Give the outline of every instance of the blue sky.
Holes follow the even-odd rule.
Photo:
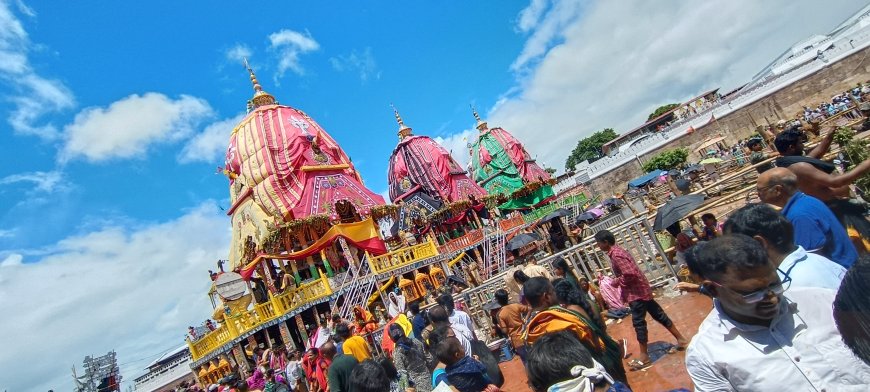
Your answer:
[[[207,270],[228,253],[227,180],[214,172],[222,162],[227,138],[252,91],[240,59],[247,55],[264,88],[285,104],[302,109],[321,124],[347,151],[372,191],[384,193],[388,157],[396,142],[396,125],[389,104],[393,102],[416,133],[436,137],[464,163],[463,145],[475,134],[468,104],[473,102],[492,126],[503,126],[517,136],[542,163],[560,169],[577,140],[602,128],[632,129],[660,104],[685,100],[708,88],[731,89],[744,83],[792,44],[809,36],[826,33],[865,4],[854,0],[830,0],[826,7],[788,0],[683,2],[545,0],[457,2],[236,2],[172,1],[128,2],[0,0],[0,201],[0,314],[14,315],[14,322],[1,322],[0,390],[70,390],[69,368],[85,356],[116,349],[128,382],[163,351],[180,345],[187,325],[199,323],[209,315]]]
[[[482,108],[490,107],[514,80],[509,66],[522,46],[521,35],[513,27],[522,2],[505,2],[499,7],[477,2],[457,3],[447,11],[436,3],[386,2],[375,8],[350,8],[338,2],[265,7],[266,2],[236,7],[208,7],[209,18],[204,17],[201,2],[133,3],[113,6],[100,2],[62,2],[46,7],[40,3],[29,4],[36,16],[18,15],[34,48],[27,54],[35,73],[63,84],[75,103],[61,110],[45,112],[34,123],[55,125],[60,131],[74,120],[77,113],[92,107],[103,109],[134,94],[159,93],[173,101],[184,95],[198,98],[207,109],[185,124],[195,133],[213,122],[239,114],[252,92],[240,59],[227,57],[232,48],[244,48],[264,87],[283,103],[305,110],[341,143],[361,171],[368,186],[376,192],[386,190],[386,163],[395,141],[395,123],[388,103],[393,102],[417,132],[435,136],[446,135],[469,127],[473,122],[467,105],[473,101]],[[223,155],[217,154],[191,162],[178,159],[185,145],[185,137],[155,137],[148,142],[119,136],[116,148],[139,144],[142,151],[130,156],[112,156],[112,148],[64,157],[63,141],[16,133],[3,123],[7,137],[0,150],[13,164],[0,167],[0,178],[31,172],[59,172],[67,191],[41,205],[42,219],[34,219],[33,209],[0,208],[0,229],[15,230],[17,235],[0,237],[0,249],[43,246],[81,228],[83,223],[120,216],[136,220],[163,220],[177,215],[179,210],[207,199],[226,200],[226,179],[213,174]],[[299,49],[293,67],[280,72],[281,50],[271,47],[269,36],[282,30],[297,31],[317,44],[317,50]],[[21,181],[1,188],[2,196],[13,203],[28,202],[30,182]],[[130,115],[98,133],[124,133],[127,123],[141,121]],[[15,109],[3,104],[3,115]],[[411,18],[407,16],[427,14],[427,18]],[[229,136],[231,126],[222,131]]]

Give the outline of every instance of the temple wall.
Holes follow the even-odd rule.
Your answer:
[[[724,143],[731,146],[753,134],[758,126],[774,124],[781,119],[792,119],[802,115],[804,106],[815,106],[824,101],[829,101],[832,96],[853,87],[858,83],[870,80],[870,46],[799,80],[772,94],[697,129],[694,133],[683,136],[660,148],[646,153],[638,157],[640,161],[645,162],[659,152],[681,146],[690,148],[690,161],[697,161],[699,157],[694,149],[706,139],[721,135],[726,137]],[[644,174],[638,160],[634,160],[592,180],[589,185],[594,194],[608,194],[625,192],[628,181]]]

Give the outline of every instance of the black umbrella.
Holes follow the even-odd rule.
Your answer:
[[[616,198],[609,198],[604,200],[601,204],[604,206],[619,206],[623,204],[625,203],[620,199]]]
[[[454,284],[466,287],[466,288],[470,286],[468,284],[465,280],[458,276],[454,275],[449,275],[447,278],[447,283],[450,284]]]
[[[686,216],[704,202],[704,195],[694,194],[692,195],[686,195],[677,197],[671,200],[659,209],[656,215],[653,228],[657,231],[663,230]]]
[[[702,165],[693,165],[685,169],[685,173],[701,172],[704,169],[700,166]]]
[[[507,250],[512,251],[521,248],[535,241],[538,241],[542,239],[539,234],[533,233],[520,233],[510,240],[507,244]]]
[[[555,218],[558,218],[570,215],[570,211],[564,208],[559,208],[548,214],[539,220],[539,222],[545,222]]]
[[[578,223],[588,221],[592,221],[596,219],[597,218],[595,214],[589,212],[585,212],[580,214],[575,218],[575,223]]]

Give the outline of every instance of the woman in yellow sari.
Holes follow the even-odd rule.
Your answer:
[[[564,330],[570,330],[590,352],[595,360],[599,362],[614,379],[627,383],[627,379],[622,360],[622,355],[620,347],[614,340],[607,335],[599,325],[600,321],[596,322],[583,307],[574,301],[567,301],[566,306],[560,305],[554,287],[545,277],[532,278],[523,285],[523,294],[533,309],[524,329],[523,336],[527,345],[533,345],[536,340],[547,333]],[[571,284],[564,280],[556,284]],[[575,288],[578,298],[583,299]]]
[[[377,324],[374,319],[373,315],[367,310],[361,306],[358,305],[353,308],[353,312],[355,324],[355,334],[361,335],[373,332],[377,329]]]

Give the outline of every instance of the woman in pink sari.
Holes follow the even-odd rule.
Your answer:
[[[624,306],[621,299],[621,287],[612,284],[614,279],[599,272],[598,277],[598,284],[599,290],[608,308],[623,308]]]
[[[607,307],[607,316],[611,318],[618,319],[623,318],[629,314],[627,305],[622,300],[621,288],[614,284],[614,280],[612,277],[602,274],[599,270],[598,277],[598,289]]]

